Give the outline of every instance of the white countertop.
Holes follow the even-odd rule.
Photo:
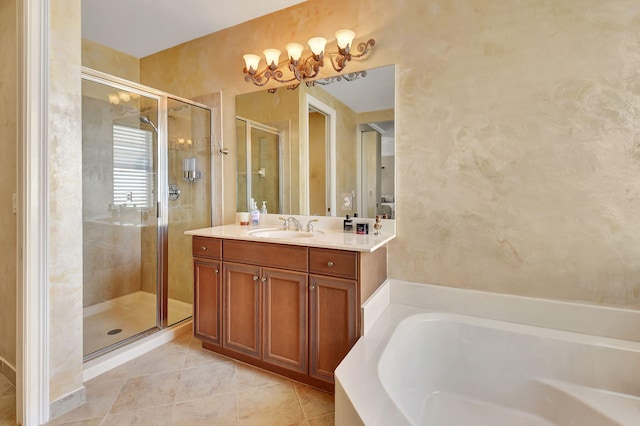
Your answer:
[[[388,229],[393,226],[387,226],[387,232],[385,233],[384,225],[379,236],[373,235],[374,231],[370,223],[370,233],[365,235],[343,232],[335,226],[335,217],[332,222],[328,222],[323,219],[314,225],[314,235],[310,237],[290,238],[269,238],[252,235],[249,231],[272,229],[283,229],[276,222],[265,220],[263,224],[256,226],[241,226],[237,224],[224,225],[185,231],[185,235],[193,235],[197,236],[272,243],[343,250],[363,252],[373,252],[395,238],[395,233]],[[306,225],[306,220],[301,222]],[[298,231],[287,231],[292,233]]]

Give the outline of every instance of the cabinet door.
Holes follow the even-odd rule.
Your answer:
[[[221,344],[221,293],[222,289],[221,284],[220,261],[205,260],[196,258],[194,261],[194,335],[213,344]]]
[[[307,370],[308,347],[307,336],[307,274],[268,268],[262,269],[263,294],[263,361],[306,374]]]
[[[310,279],[309,291],[310,305],[310,359],[309,376],[329,382],[334,382],[333,372],[350,349],[358,339],[357,316],[357,285],[356,281],[312,275]]]
[[[231,349],[257,358],[261,357],[260,314],[261,287],[260,282],[260,267],[224,262],[223,267],[224,274],[223,287],[224,300],[223,315],[224,332],[223,347]]]

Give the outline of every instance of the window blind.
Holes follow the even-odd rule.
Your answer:
[[[151,131],[119,125],[113,125],[113,202],[115,207],[124,204],[134,204],[140,208],[151,208],[153,201],[153,163],[152,136]],[[131,199],[127,200],[130,193]]]

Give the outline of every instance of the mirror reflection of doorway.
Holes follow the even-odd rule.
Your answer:
[[[307,114],[301,115],[301,126],[304,130],[300,143],[301,162],[300,167],[300,179],[301,185],[300,210],[301,214],[310,215],[336,216],[336,142],[337,114],[336,110],[313,96],[306,94],[304,105]]]
[[[328,121],[326,115],[311,107],[308,112],[309,134],[309,215],[331,215],[331,208],[327,201],[327,127]]]
[[[359,214],[365,217],[373,217],[380,215],[386,219],[395,219],[395,166],[394,121],[385,121],[383,122],[373,122],[360,126],[360,165],[359,196],[359,204],[358,208]]]

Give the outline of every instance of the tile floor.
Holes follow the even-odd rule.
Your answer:
[[[10,381],[0,374],[0,426],[15,426],[16,413],[15,409],[16,405],[16,392],[15,388]]]
[[[211,425],[310,426],[334,424],[334,400],[332,395],[202,349],[200,341],[187,334],[87,382],[87,403],[49,423],[57,425],[191,425],[202,424]]]

